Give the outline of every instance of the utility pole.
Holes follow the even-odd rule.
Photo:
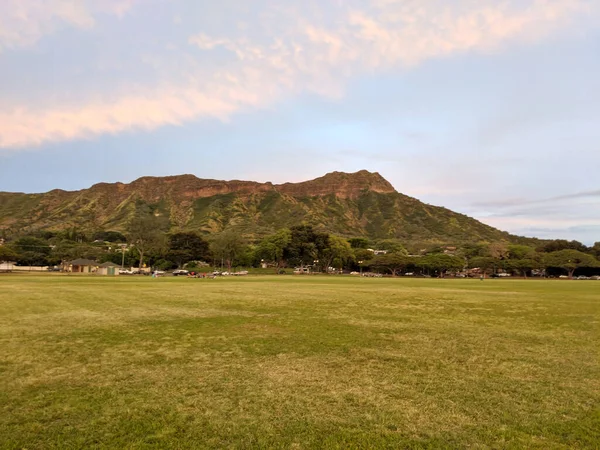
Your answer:
[[[125,248],[122,244],[121,248],[122,250],[122,262],[121,269],[124,269],[124,258],[125,252]]]

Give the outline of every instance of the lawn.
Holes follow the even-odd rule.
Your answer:
[[[382,279],[274,276],[209,280],[133,277],[116,279],[91,277],[0,274],[0,448],[481,448],[600,448],[600,281]]]

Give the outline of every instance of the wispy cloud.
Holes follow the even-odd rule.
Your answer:
[[[579,240],[587,245],[591,245],[595,242],[600,242],[600,221],[546,221],[525,219],[515,220],[498,218],[496,219],[484,219],[484,222],[501,229],[510,229],[512,233],[519,235],[536,237],[544,239],[558,239]]]
[[[366,0],[333,8],[309,2],[297,3],[271,2],[269,8],[248,19],[243,27],[233,21],[230,33],[221,35],[198,31],[186,37],[187,49],[180,52],[174,76],[162,79],[159,85],[138,86],[130,80],[118,80],[112,92],[83,93],[78,101],[67,105],[46,99],[42,102],[19,104],[3,104],[0,108],[0,147],[7,149],[25,148],[46,143],[91,137],[106,133],[112,134],[133,129],[151,129],[170,124],[180,124],[201,117],[214,117],[225,120],[234,113],[249,107],[264,107],[280,99],[303,92],[311,92],[332,97],[343,96],[346,79],[374,71],[409,68],[429,59],[447,57],[466,52],[495,52],[511,42],[535,42],[566,26],[579,14],[599,14],[600,6],[587,0],[516,0],[500,2],[464,0],[450,3],[440,0],[418,1]],[[31,45],[63,25],[83,29],[97,27],[97,14],[107,13],[121,17],[134,6],[134,0],[108,0],[93,8],[84,0],[5,0],[0,8],[0,50]],[[168,19],[163,26],[174,26]],[[146,7],[140,2],[137,6],[140,10]],[[160,55],[154,60],[160,65]]]
[[[88,2],[84,0],[3,0],[0,4],[0,53],[4,50],[12,50],[33,45],[45,36],[53,33],[62,27],[73,27],[79,29],[89,29],[95,26],[96,21],[94,15],[104,13],[112,14],[121,17],[134,6],[136,0],[102,0],[102,2]]]
[[[560,195],[541,199],[514,198],[505,200],[482,202],[473,202],[468,209],[468,213],[493,226],[503,229],[508,229],[517,234],[550,238],[557,238],[580,239],[589,244],[600,239],[600,190],[590,190],[571,194]]]
[[[600,190],[592,190],[575,193],[562,195],[541,199],[514,198],[503,200],[498,200],[472,203],[472,206],[478,208],[494,208],[511,207],[531,205],[539,205],[564,201],[565,200],[590,199],[600,198]]]

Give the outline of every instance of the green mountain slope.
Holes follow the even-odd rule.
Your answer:
[[[447,209],[425,204],[415,199],[396,192],[392,185],[377,173],[362,171],[352,174],[334,172],[312,181],[279,185],[242,181],[224,181],[199,179],[192,175],[168,177],[143,177],[129,184],[117,183],[101,183],[84,190],[71,192],[56,190],[43,194],[0,193],[0,230],[7,234],[20,233],[42,229],[57,230],[75,227],[85,230],[125,230],[128,222],[138,210],[150,208],[155,215],[168,217],[173,230],[192,230],[210,233],[234,226],[243,229],[245,233],[260,236],[282,227],[287,227],[304,222],[330,232],[346,236],[363,236],[373,238],[398,238],[408,241],[436,242],[495,241],[501,240],[512,241],[524,240]]]

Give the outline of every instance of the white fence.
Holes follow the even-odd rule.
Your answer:
[[[48,272],[48,266],[17,266],[13,263],[4,262],[0,264],[0,271],[11,271],[32,272]]]

